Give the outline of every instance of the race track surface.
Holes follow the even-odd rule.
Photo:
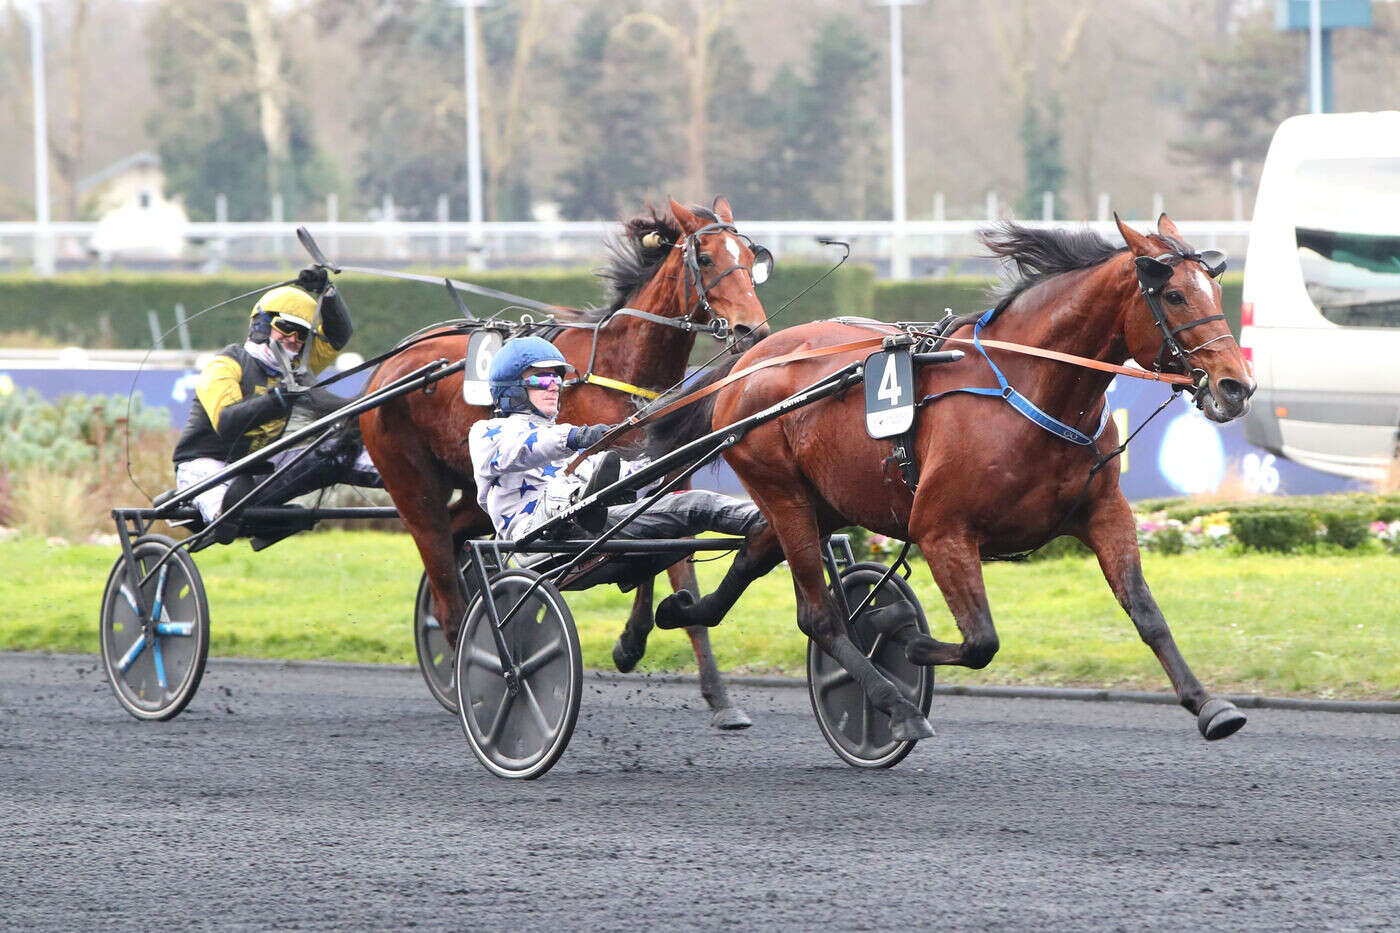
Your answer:
[[[332,667],[291,668],[212,661],[197,699],[169,724],[139,724],[119,709],[94,658],[0,654],[0,921],[21,928],[451,926],[462,929],[700,927],[1039,929],[1351,929],[1393,926],[1400,914],[1400,716],[1253,710],[1243,733],[1207,745],[1186,712],[1163,706],[936,697],[931,718],[940,732],[891,772],[861,772],[843,765],[822,741],[802,690],[740,690],[756,725],[745,733],[718,734],[692,687],[587,679],[579,726],[563,761],[540,782],[508,782],[490,777],[472,758],[456,721],[433,703],[416,672]]]

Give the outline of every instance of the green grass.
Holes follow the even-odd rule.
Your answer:
[[[1400,558],[1386,554],[1280,556],[1213,552],[1164,557],[1146,554],[1146,575],[1185,656],[1208,687],[1216,691],[1309,696],[1400,698]],[[214,655],[412,663],[411,609],[421,566],[406,534],[335,531],[298,536],[256,555],[243,544],[212,548],[195,555],[209,591]],[[1169,689],[1164,673],[1112,597],[1092,557],[985,566],[988,594],[1003,648],[987,670],[941,669],[941,681],[974,684],[1037,684]],[[93,545],[52,546],[32,537],[0,541],[0,557],[8,571],[0,580],[0,649],[97,652],[96,619],[101,592],[116,548]],[[795,627],[793,593],[786,571],[778,570],[751,588],[713,638],[721,667],[734,671],[801,673],[806,644]],[[610,670],[610,648],[632,600],[608,587],[567,595],[580,629],[586,666]],[[642,670],[693,670],[693,656],[684,632],[655,632]],[[937,636],[954,638],[954,626],[925,566],[917,562],[912,578]],[[714,586],[728,559],[699,566],[703,588]]]

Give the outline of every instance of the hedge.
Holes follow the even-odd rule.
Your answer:
[[[152,345],[147,310],[156,310],[165,329],[174,325],[173,306],[180,302],[189,316],[213,304],[295,274],[290,267],[280,273],[197,275],[73,274],[47,279],[16,275],[0,277],[0,333],[35,333],[62,343],[95,348],[145,348]],[[843,315],[872,317],[884,321],[938,319],[948,307],[961,314],[990,307],[991,280],[966,277],[876,283],[871,267],[848,264],[781,314],[773,323],[778,327]],[[341,289],[352,310],[357,330],[355,349],[365,354],[386,347],[418,327],[457,316],[455,308],[443,291],[430,285],[361,276],[344,276]],[[523,270],[480,273],[449,269],[444,274],[499,290],[573,307],[596,305],[606,300],[602,282],[585,269],[567,270]],[[192,344],[197,348],[217,348],[239,336],[252,297],[189,322]],[[781,262],[759,293],[770,314],[827,270],[824,265]],[[1224,280],[1224,309],[1233,330],[1238,333],[1241,276],[1233,275]],[[499,309],[500,303],[465,295],[473,312],[487,315]],[[172,334],[165,345],[179,345]]]
[[[169,275],[158,276],[77,274],[44,279],[27,276],[0,277],[0,333],[35,333],[63,343],[95,348],[148,348],[152,341],[147,311],[156,309],[163,329],[175,325],[174,304],[183,304],[187,317],[215,303],[295,275],[294,269],[263,274]],[[430,323],[457,317],[456,308],[443,289],[431,285],[369,276],[340,276],[341,291],[351,309],[356,330],[354,349],[367,355]],[[439,273],[506,292],[572,307],[599,305],[607,299],[602,282],[587,270],[532,270],[482,273],[449,270]],[[775,324],[785,325],[846,314],[870,316],[873,273],[867,266],[846,266],[798,301]],[[192,346],[203,349],[217,348],[240,336],[254,298],[248,297],[188,322]],[[828,268],[792,263],[780,266],[759,294],[770,314]],[[500,309],[501,302],[463,295],[473,312],[484,316]],[[177,334],[166,337],[166,347],[178,346]]]

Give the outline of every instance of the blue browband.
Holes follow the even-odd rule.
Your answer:
[[[1011,386],[1002,372],[990,358],[980,342],[980,333],[996,314],[994,308],[988,310],[976,323],[973,336],[973,344],[990,366],[999,383],[999,388],[968,387],[953,389],[925,396],[918,404],[922,406],[947,395],[962,393],[1003,398],[1017,411],[1030,421],[1048,432],[1080,446],[1092,446],[1104,431],[1109,417],[1109,407],[1105,396],[1100,423],[1092,437],[1060,421],[1041,410],[1028,398]]]

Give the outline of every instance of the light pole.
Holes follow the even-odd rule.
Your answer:
[[[466,144],[469,220],[471,225],[471,245],[475,248],[481,244],[481,225],[483,221],[479,111],[476,7],[487,5],[488,0],[459,0],[464,10],[464,58],[466,109]]]
[[[889,6],[890,36],[890,82],[892,206],[893,233],[891,239],[891,278],[906,279],[910,273],[908,257],[905,249],[906,199],[903,82],[901,7],[921,2],[921,0],[875,0],[876,5]]]
[[[50,222],[46,95],[42,9],[39,0],[30,0],[24,7],[28,12],[30,30],[34,123],[34,152],[35,216],[37,228],[35,233],[33,267],[36,274],[44,276],[52,275],[55,270],[54,246],[49,228]]]

